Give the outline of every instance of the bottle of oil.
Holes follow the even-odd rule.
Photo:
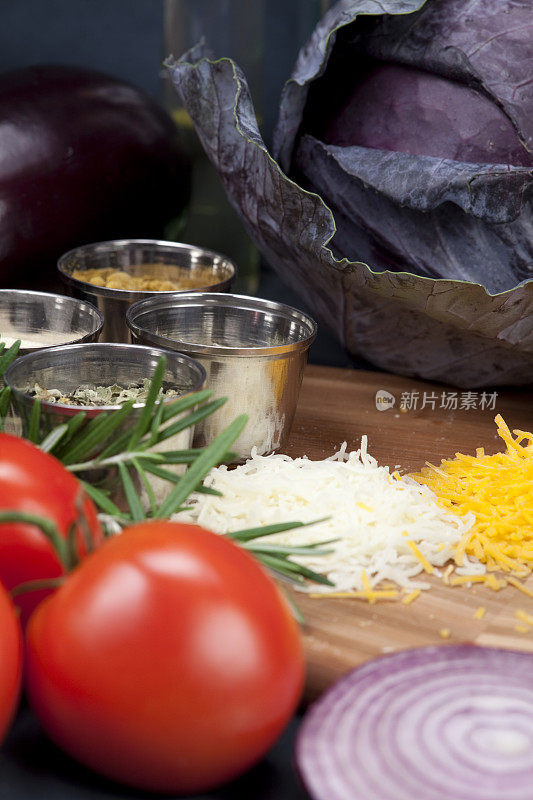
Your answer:
[[[230,57],[241,67],[247,79],[261,132],[266,145],[270,146],[278,110],[280,93],[284,83],[290,76],[299,49],[309,36],[319,18],[327,9],[330,0],[213,0],[165,0],[165,55],[171,54],[177,58],[202,39],[214,57]],[[185,148],[193,164],[192,198],[188,214],[180,227],[170,232],[170,237],[218,251],[232,258],[238,266],[239,278],[232,290],[253,295],[258,287],[260,258],[238,215],[229,203],[217,172],[208,159],[195,133],[192,122],[170,80],[165,80],[165,102],[177,125]]]

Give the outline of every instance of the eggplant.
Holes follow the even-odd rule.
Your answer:
[[[0,278],[4,286],[42,285],[55,280],[55,262],[61,254],[72,247],[94,241],[116,238],[161,238],[167,223],[182,213],[189,199],[190,187],[190,164],[179,146],[176,128],[171,119],[157,103],[137,88],[111,76],[87,69],[43,64],[0,74]]]

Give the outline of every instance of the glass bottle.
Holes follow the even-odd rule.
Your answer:
[[[290,76],[298,51],[330,4],[328,0],[217,0],[165,0],[164,33],[165,53],[179,57],[203,38],[214,57],[228,56],[239,64],[247,78],[259,125],[265,143],[270,146],[278,111],[280,94],[284,83]],[[237,263],[240,277],[232,289],[251,295],[257,290],[259,279],[259,254],[227,198],[217,172],[208,159],[195,133],[192,122],[170,80],[165,78],[165,102],[178,127],[184,147],[193,163],[193,185],[190,209],[183,227],[171,233],[172,237],[224,253]]]

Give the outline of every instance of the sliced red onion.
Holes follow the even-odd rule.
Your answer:
[[[296,759],[305,785],[314,800],[533,800],[533,654],[464,645],[445,645],[406,651],[372,661],[348,674],[323,695],[309,710],[302,725],[296,745]]]

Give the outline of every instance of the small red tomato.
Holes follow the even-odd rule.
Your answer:
[[[94,504],[85,493],[77,479],[56,459],[26,440],[0,432],[0,512],[20,512],[38,516],[54,523],[62,541],[68,541],[70,529],[74,526],[76,547],[80,558],[87,553],[86,534],[90,538],[92,548],[98,545],[104,540]],[[9,590],[29,581],[55,578],[64,574],[65,569],[52,545],[40,528],[32,524],[5,522],[0,524],[0,582]],[[21,611],[21,621],[24,626],[32,611],[52,590],[31,591],[17,597],[16,602]]]
[[[38,608],[28,625],[27,680],[30,701],[45,730],[60,747],[95,771],[115,780],[152,792],[187,793],[203,791],[231,780],[259,760],[279,736],[294,710],[301,693],[304,672],[302,647],[297,624],[277,586],[250,555],[227,539],[193,525],[153,521],[131,526],[84,561],[53,596]]]
[[[22,667],[22,637],[19,622],[13,605],[7,592],[0,586],[0,744],[2,743],[15,711],[19,696]]]

